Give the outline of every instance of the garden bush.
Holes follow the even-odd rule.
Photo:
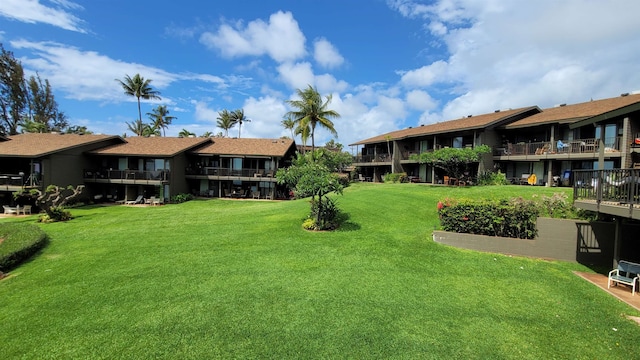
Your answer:
[[[398,182],[402,183],[403,182],[408,182],[408,178],[406,173],[388,173],[390,174],[386,174],[384,179],[386,183],[387,182],[398,183]]]
[[[488,171],[483,173],[478,176],[478,185],[505,185],[509,184],[505,174],[498,170],[499,171]]]
[[[47,243],[47,236],[39,227],[29,224],[11,223],[0,224],[0,272],[5,272],[13,268],[29,258]]]
[[[174,203],[183,203],[194,199],[194,197],[192,194],[186,193],[182,193],[176,195],[171,198],[171,202]]]
[[[41,222],[46,223],[71,220],[73,218],[70,212],[61,206],[51,206],[47,211],[47,213],[40,215],[38,221]]]
[[[537,235],[536,220],[540,213],[539,205],[533,201],[520,198],[516,198],[508,200],[486,201],[465,201],[455,202],[451,200],[446,200],[437,204],[440,217],[440,223],[443,230],[461,233],[528,239],[533,239]]]
[[[324,197],[319,201],[315,199],[311,201],[311,212],[309,218],[313,220],[314,230],[331,230],[335,229],[339,226],[338,221],[338,216],[340,212],[335,201],[328,197]],[[310,224],[306,220],[303,228],[309,229]],[[316,219],[322,219],[319,224]],[[321,212],[320,216],[317,215],[320,210]]]

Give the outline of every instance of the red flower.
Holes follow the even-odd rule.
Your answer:
[[[440,200],[437,204],[437,207],[438,211],[442,210],[444,206],[444,205]]]

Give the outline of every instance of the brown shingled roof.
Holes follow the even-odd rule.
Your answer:
[[[7,137],[10,140],[0,142],[0,156],[15,157],[23,157],[30,158],[39,157],[77,147],[112,139],[119,139],[119,136],[113,135],[95,135],[89,134],[85,135],[71,134],[35,133],[26,133]]]
[[[630,95],[598,100],[575,104],[559,106],[551,108],[545,109],[542,112],[506,125],[505,128],[510,129],[553,123],[571,123],[602,114],[629,105],[640,102],[640,93],[634,95]]]
[[[125,138],[125,143],[115,145],[92,151],[91,154],[104,155],[139,156],[148,156],[171,157],[211,141],[211,138],[191,137],[186,137],[182,138],[174,137],[141,137],[136,136]]]
[[[512,117],[531,111],[538,109],[536,106],[516,109],[499,111],[491,113],[468,117],[460,119],[425,125],[417,127],[399,130],[384,134],[354,143],[349,145],[359,145],[385,142],[388,136],[392,140],[397,140],[410,137],[439,134],[463,130],[483,129]]]
[[[212,138],[212,143],[208,144],[193,151],[194,154],[203,155],[228,155],[251,156],[284,156],[294,144],[293,139],[267,139],[245,138]]]

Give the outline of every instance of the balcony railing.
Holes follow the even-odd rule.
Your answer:
[[[133,180],[156,181],[168,181],[170,178],[170,171],[168,170],[149,171],[133,170],[84,170],[84,180]]]
[[[494,156],[531,156],[535,155],[542,156],[552,156],[570,154],[594,154],[599,152],[599,140],[594,138],[588,139],[581,139],[569,141],[560,140],[552,142],[547,141],[543,142],[515,143],[508,143],[505,147],[494,148]],[[621,138],[617,137],[605,140],[605,152],[611,153],[620,151]]]
[[[391,155],[387,154],[379,154],[375,155],[358,155],[354,157],[353,162],[358,163],[369,163],[386,162],[390,162],[392,158],[392,153]]]
[[[185,171],[187,175],[203,175],[207,176],[238,177],[251,177],[258,178],[263,177],[272,178],[276,175],[274,170],[258,169],[247,169],[249,168],[236,169],[217,167],[205,167],[196,169],[189,168]]]
[[[574,200],[593,200],[598,203],[605,202],[628,205],[640,204],[640,169],[613,169],[611,170],[577,170],[573,172],[574,190]]]
[[[0,174],[0,185],[3,186],[23,186],[25,177],[19,174]]]

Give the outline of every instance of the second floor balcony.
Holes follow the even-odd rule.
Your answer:
[[[239,168],[241,169],[222,167],[203,167],[201,168],[187,168],[186,172],[187,176],[196,177],[204,177],[212,179],[225,178],[223,179],[234,178],[249,178],[260,179],[265,178],[261,181],[268,181],[275,178],[275,170],[247,168]]]
[[[170,179],[170,171],[168,170],[147,171],[143,170],[114,170],[110,169],[100,170],[84,169],[84,180],[90,182],[121,183],[153,184],[158,184],[167,183]]]
[[[637,219],[640,219],[640,169],[611,169],[607,170],[577,170],[573,172],[574,192],[574,205],[579,208],[586,210],[595,211],[615,216]]]
[[[493,155],[503,157],[532,156],[557,158],[570,157],[595,157],[599,152],[600,148],[598,139],[592,138],[587,139],[570,140],[559,140],[555,141],[508,143],[501,147],[494,148]],[[606,139],[604,149],[605,153],[610,154],[620,153],[621,149],[621,137]]]

